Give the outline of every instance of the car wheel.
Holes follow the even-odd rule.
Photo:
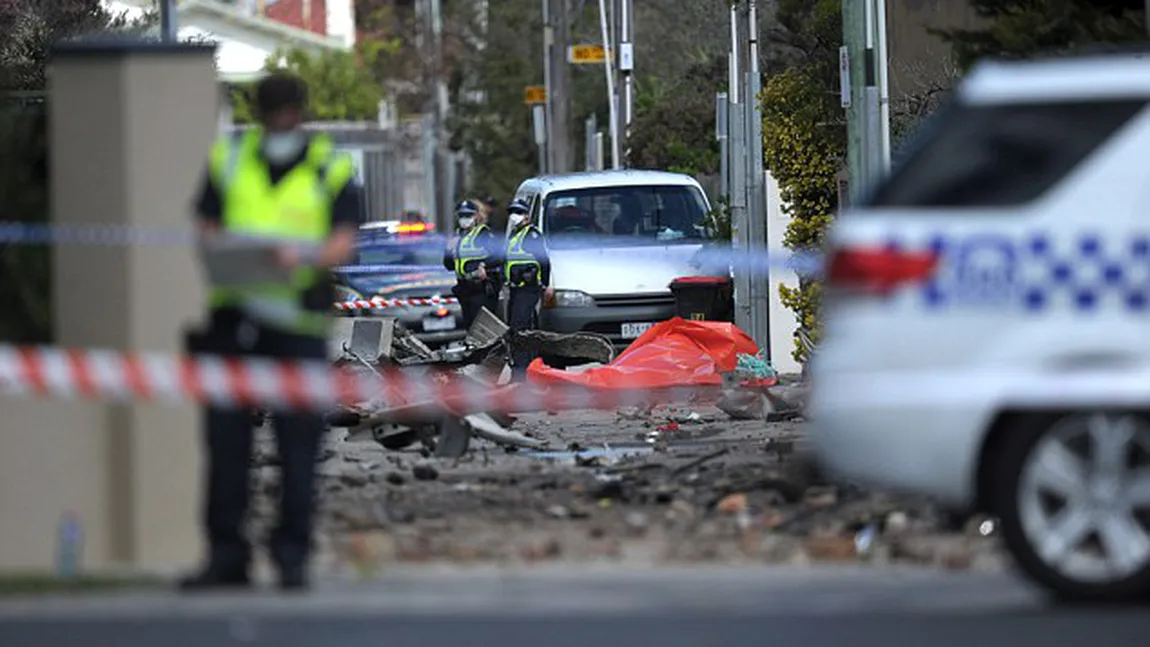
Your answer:
[[[1064,416],[1031,418],[1008,432],[993,465],[994,500],[1006,546],[1026,574],[1063,600],[1082,602],[1121,602],[1144,598],[1150,591],[1150,420],[1142,416],[1121,412],[1083,412]]]

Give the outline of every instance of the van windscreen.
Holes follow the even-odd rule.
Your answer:
[[[658,185],[654,186],[614,186],[556,191],[547,196],[542,219],[542,228],[551,245],[557,247],[576,247],[579,240],[592,239],[589,244],[619,246],[652,244],[699,243],[705,236],[703,225],[706,213],[705,202],[699,190],[693,186]]]

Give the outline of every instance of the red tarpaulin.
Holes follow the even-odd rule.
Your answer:
[[[749,336],[731,323],[711,321],[689,321],[678,317],[655,325],[637,339],[608,365],[579,372],[569,372],[547,366],[538,358],[527,368],[530,382],[541,386],[562,385],[576,385],[605,390],[666,388],[672,386],[721,385],[721,374],[735,370],[738,354],[756,354],[759,349]]]

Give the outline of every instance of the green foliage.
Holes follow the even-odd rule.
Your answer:
[[[797,252],[816,251],[821,248],[827,226],[832,222],[837,206],[837,175],[845,157],[845,132],[842,109],[837,100],[837,50],[841,41],[841,21],[840,6],[837,0],[783,0],[780,4],[779,21],[794,33],[806,53],[806,61],[768,78],[759,98],[763,109],[763,138],[765,163],[779,183],[782,202],[792,219],[784,235],[784,246]],[[819,329],[818,313],[821,291],[818,282],[802,277],[798,288],[779,287],[782,303],[795,312],[800,325],[817,342]],[[798,361],[806,361],[805,351],[796,339],[793,355]]]
[[[732,222],[729,201],[725,198],[719,198],[704,218],[703,225],[710,239],[729,243],[732,239]]]
[[[348,121],[373,120],[377,117],[379,102],[384,98],[383,79],[376,73],[378,61],[384,60],[399,48],[398,41],[369,39],[359,42],[353,51],[326,51],[318,54],[299,49],[280,51],[268,58],[264,69],[270,72],[286,71],[301,77],[309,89],[310,118],[327,121]],[[255,121],[253,84],[233,88],[234,119],[241,123]]]
[[[42,225],[48,221],[46,106],[42,101],[46,83],[46,67],[51,45],[57,41],[109,32],[141,34],[155,22],[155,13],[145,14],[141,20],[131,20],[108,11],[100,0],[58,0],[51,2],[16,0],[0,3],[0,170],[0,220]],[[18,343],[48,343],[51,339],[51,248],[44,246],[0,245],[0,340]]]
[[[956,63],[965,71],[980,58],[989,57],[1013,59],[1040,53],[1054,53],[1097,44],[1144,42],[1147,38],[1144,0],[968,0],[970,5],[985,22],[985,26],[974,29],[936,29],[931,31],[952,45]]]
[[[543,84],[539,53],[542,49],[540,3],[530,0],[505,0],[489,4],[488,39],[487,46],[462,64],[461,74],[468,80],[460,86],[483,93],[481,101],[463,101],[458,104],[448,124],[452,134],[452,147],[465,151],[471,157],[472,189],[477,193],[494,196],[501,202],[508,200],[521,181],[538,171],[538,148],[534,142],[531,109],[523,103],[524,87]],[[574,98],[581,99],[577,79],[573,78]],[[573,105],[572,115],[579,115]]]
[[[719,146],[715,136],[715,93],[720,90],[727,78],[726,61],[721,56],[693,64],[686,74],[671,81],[655,78],[639,84],[636,96],[636,115],[632,123],[628,164],[632,167],[674,171],[690,175],[713,174],[719,171]]]

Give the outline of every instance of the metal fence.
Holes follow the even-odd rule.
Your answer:
[[[330,136],[338,148],[351,154],[357,166],[357,171],[364,190],[364,219],[368,221],[397,219],[405,207],[404,186],[405,179],[401,141],[399,134],[393,130],[384,129],[371,122],[313,122],[305,126],[310,130],[322,132]],[[237,125],[232,128],[233,132],[245,130],[247,126]]]

